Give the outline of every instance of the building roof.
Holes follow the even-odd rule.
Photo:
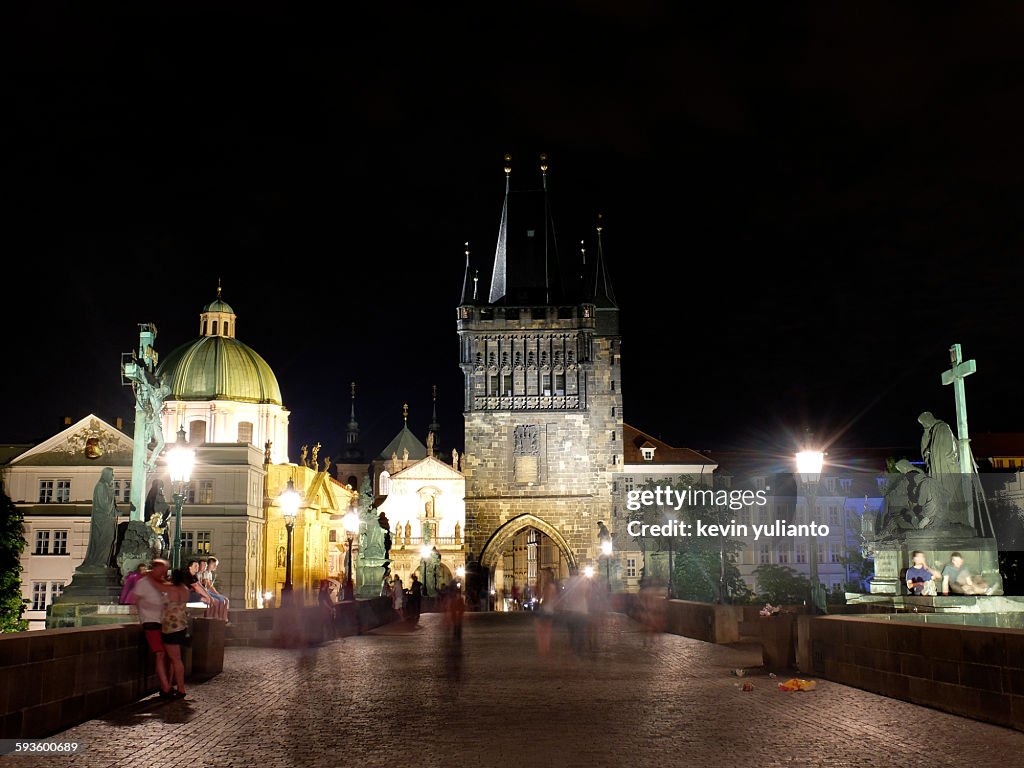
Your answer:
[[[426,447],[409,429],[405,423],[402,429],[383,450],[377,458],[386,460],[391,458],[394,453],[399,459],[403,458],[403,450],[408,448],[409,460],[421,460],[427,456]]]
[[[166,400],[194,401],[219,400],[282,405],[282,396],[275,374],[262,357],[238,339],[224,336],[206,336],[178,348],[163,358],[157,370],[157,376],[168,374],[171,393]]]
[[[971,450],[976,459],[983,458],[1024,458],[1024,432],[1012,432],[1010,433],[985,433],[972,435],[970,439]]]
[[[0,466],[7,464],[13,459],[30,449],[34,444],[0,444]]]
[[[623,463],[627,465],[634,464],[657,465],[696,465],[717,466],[716,462],[708,457],[691,449],[674,447],[624,422],[623,426],[624,456]],[[646,446],[655,448],[653,460],[649,461],[644,459],[641,448]]]

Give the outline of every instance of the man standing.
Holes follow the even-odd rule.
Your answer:
[[[163,604],[163,593],[166,586],[165,579],[169,565],[167,561],[162,559],[155,559],[149,572],[140,578],[134,588],[135,601],[139,618],[150,650],[155,656],[156,671],[160,684],[160,697],[164,699],[175,698],[171,690],[167,658],[161,635]]]

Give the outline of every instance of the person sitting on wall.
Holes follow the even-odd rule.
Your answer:
[[[941,577],[940,572],[928,566],[924,553],[916,549],[912,554],[912,566],[906,571],[906,582],[908,590],[914,595],[936,595],[935,581]]]
[[[990,594],[991,590],[986,582],[979,577],[974,577],[966,566],[960,552],[953,552],[950,557],[950,562],[944,568],[941,574],[943,595],[955,594],[970,595],[977,595]]]

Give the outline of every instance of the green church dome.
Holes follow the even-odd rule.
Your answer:
[[[171,391],[166,400],[187,401],[221,400],[282,405],[282,397],[277,379],[267,362],[248,346],[234,338],[226,336],[206,336],[180,347],[164,357],[157,370],[157,376],[167,374]],[[203,311],[231,311],[211,308],[212,304]]]
[[[221,312],[235,314],[233,308],[219,297],[212,302],[208,304],[203,308],[203,312]]]

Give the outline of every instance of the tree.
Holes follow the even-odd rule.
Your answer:
[[[628,519],[649,525],[663,525],[670,520],[689,525],[689,535],[675,537],[661,536],[633,537],[645,553],[654,552],[664,553],[671,550],[673,559],[673,590],[676,598],[707,602],[747,602],[749,591],[734,562],[745,545],[741,539],[724,536],[697,536],[697,520],[707,523],[723,524],[728,521],[728,510],[712,505],[695,505],[687,502],[677,510],[671,506],[643,505],[637,510],[629,511]],[[670,488],[681,493],[689,489],[711,488],[696,477],[676,476],[656,482],[650,480],[640,491]]]
[[[28,622],[21,618],[27,603],[21,596],[21,581],[20,574],[22,570],[20,559],[26,543],[23,530],[23,514],[8,496],[1,482],[0,485],[0,633],[24,631],[28,628]]]
[[[766,564],[758,567],[754,572],[758,588],[758,594],[764,599],[773,604],[801,604],[808,599],[811,587],[809,579],[802,574],[787,566]]]

